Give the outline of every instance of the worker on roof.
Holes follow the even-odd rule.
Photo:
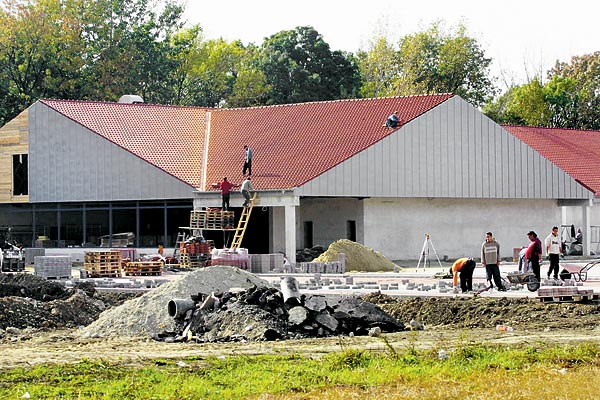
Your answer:
[[[400,112],[396,111],[394,113],[389,116],[388,117],[386,121],[386,126],[389,128],[396,128],[399,124],[400,122],[399,117],[399,113]]]
[[[475,261],[471,258],[460,258],[454,262],[453,266],[449,269],[453,277],[453,286],[458,288],[459,279],[460,277],[460,287],[462,292],[465,293],[473,290],[472,283],[472,278],[474,270],[476,266]]]
[[[248,171],[248,176],[252,176],[252,164],[253,152],[249,146],[248,145],[244,145],[244,151],[245,149],[244,155],[243,176],[246,176],[246,171]]]
[[[243,182],[240,190],[245,200],[243,204],[243,207],[248,207],[250,204],[250,193],[253,189],[251,182],[251,178],[249,175]]]
[[[218,188],[222,189],[221,190],[222,200],[222,209],[223,211],[227,211],[229,209],[230,205],[230,192],[233,187],[239,187],[240,185],[233,184],[229,181],[227,177],[224,177],[222,181],[218,184]]]

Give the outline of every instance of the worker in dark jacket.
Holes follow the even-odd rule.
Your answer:
[[[450,268],[450,272],[453,276],[453,283],[454,287],[457,287],[459,278],[460,278],[460,283],[461,291],[465,293],[473,290],[472,285],[472,278],[474,270],[476,266],[475,261],[471,258],[460,258],[454,262],[453,266]]]

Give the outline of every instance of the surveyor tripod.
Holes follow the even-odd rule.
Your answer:
[[[429,265],[430,267],[430,250],[433,250],[433,254],[434,254],[441,268],[443,269],[443,267],[434,246],[428,233],[426,233],[425,238],[418,263],[417,268],[417,272],[423,260],[423,268],[425,268]]]

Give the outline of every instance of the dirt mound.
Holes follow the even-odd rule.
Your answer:
[[[397,298],[377,293],[363,296],[364,300],[376,304],[382,309],[400,321],[407,323],[412,319],[418,320],[428,326],[447,326],[457,328],[483,328],[494,327],[499,324],[507,324],[515,328],[542,329],[546,328],[559,329],[600,329],[600,305],[596,303],[585,304],[581,303],[543,303],[535,299],[482,298],[478,297],[465,298],[433,297]]]
[[[314,260],[316,262],[327,262],[338,261],[338,257],[339,253],[345,253],[345,259],[346,271],[372,272],[385,271],[393,271],[397,265],[379,253],[363,245],[346,239],[342,239],[331,244],[326,251]]]
[[[225,266],[213,266],[194,271],[182,276],[177,280],[166,283],[155,289],[137,298],[128,301],[119,306],[102,313],[98,319],[81,331],[84,336],[99,337],[124,336],[124,337],[149,336],[153,337],[162,331],[173,331],[177,329],[177,324],[168,312],[168,303],[174,299],[184,299],[199,293],[224,292],[232,288],[240,288],[247,289],[254,286],[261,287],[269,286],[268,282],[261,279],[255,275],[235,267]]]
[[[119,304],[137,295],[129,293],[97,293],[92,283],[80,282],[72,288],[66,288],[61,282],[49,281],[44,278],[28,274],[0,274],[0,339],[3,335],[3,331],[10,330],[13,334],[16,330],[45,331],[63,328],[71,328],[87,325],[97,319],[101,312],[109,307]]]
[[[44,278],[28,274],[0,274],[0,297],[14,296],[29,298],[41,301],[48,301],[68,298],[73,293],[66,289],[61,283],[48,281]]]

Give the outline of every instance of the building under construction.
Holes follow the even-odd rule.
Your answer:
[[[242,183],[243,145],[248,145],[254,152],[252,183],[258,194],[241,243],[253,253],[284,252],[293,263],[297,249],[319,244],[325,246],[344,237],[376,249],[391,259],[418,259],[425,232],[435,239],[437,253],[450,257],[477,256],[486,231],[492,231],[509,258],[513,249],[527,244],[526,231],[535,230],[542,237],[555,225],[573,225],[582,228],[584,253],[598,252],[600,173],[600,132],[505,126],[498,125],[453,93],[417,96],[345,100],[231,109],[153,105],[136,102],[101,102],[40,99],[0,129],[0,226],[11,226],[13,237],[27,247],[70,247],[115,246],[118,233],[130,232],[133,247],[176,247],[181,227],[190,226],[190,212],[221,207],[221,194],[212,186],[226,176],[235,184]],[[229,246],[235,229],[204,230],[203,235],[218,247]],[[241,194],[233,191],[231,200],[236,230],[243,211]],[[401,124],[393,130],[382,125],[392,111],[399,111]]]

